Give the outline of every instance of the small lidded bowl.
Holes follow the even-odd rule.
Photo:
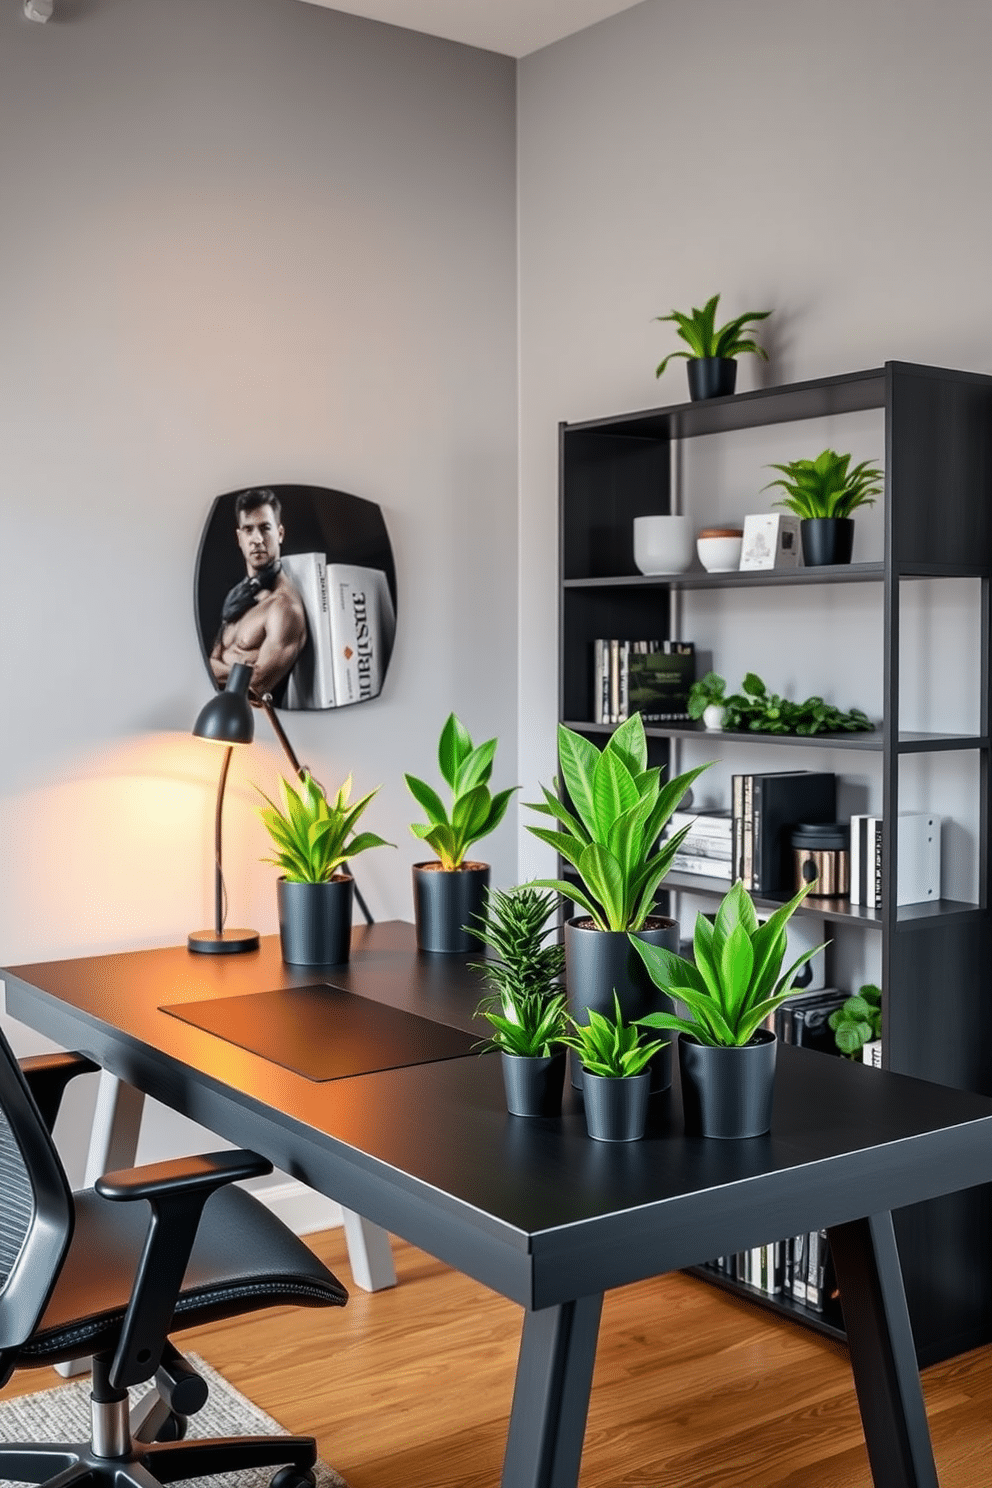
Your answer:
[[[743,541],[743,532],[741,528],[725,527],[703,529],[697,534],[696,547],[700,562],[708,572],[726,572],[739,570]]]

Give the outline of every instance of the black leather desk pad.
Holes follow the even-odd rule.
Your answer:
[[[324,1081],[465,1056],[478,1040],[467,1033],[353,994],[326,982],[165,1006],[161,1010],[313,1081]]]

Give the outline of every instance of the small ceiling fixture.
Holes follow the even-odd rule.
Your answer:
[[[37,22],[47,22],[53,14],[54,0],[24,0],[23,8],[25,16],[30,20]]]

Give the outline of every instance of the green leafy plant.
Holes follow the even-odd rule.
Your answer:
[[[646,738],[641,714],[636,714],[616,729],[603,750],[561,724],[558,729],[559,776],[553,778],[554,791],[542,786],[544,802],[528,804],[530,809],[557,820],[561,830],[529,825],[528,831],[555,849],[580,874],[581,885],[560,880],[537,880],[537,886],[556,890],[585,908],[599,930],[639,930],[652,912],[655,895],[688,829],[687,825],[659,844],[659,836],[690,785],[708,765],[685,772],[662,787],[660,767],[648,768]]]
[[[505,891],[488,891],[485,916],[476,916],[480,926],[474,932],[497,957],[474,965],[494,991],[480,1001],[474,1016],[486,1019],[493,1031],[482,1049],[499,1049],[515,1055],[549,1057],[562,1043],[567,1021],[566,1002],[560,979],[564,968],[564,947],[547,941],[555,929],[547,923],[557,907],[557,896],[528,884]]]
[[[281,782],[285,810],[259,790],[267,805],[259,810],[259,815],[278,851],[275,857],[262,860],[281,868],[288,882],[321,883],[330,881],[348,860],[373,847],[394,846],[372,832],[355,833],[356,823],[378,791],[374,790],[349,806],[352,779],[350,775],[339,790],[333,804],[328,801],[323,789],[307,774],[297,789],[283,778]]]
[[[689,315],[674,309],[670,314],[654,317],[659,321],[670,321],[676,324],[678,334],[690,349],[686,351],[679,349],[666,356],[655,370],[659,378],[672,358],[720,358],[731,359],[745,353],[755,354],[767,360],[767,353],[757,342],[743,334],[746,323],[766,319],[772,311],[746,312],[719,327],[715,325],[716,310],[720,297],[717,293],[700,309],[693,307]]]
[[[572,1021],[572,1032],[565,1035],[564,1043],[577,1053],[584,1069],[592,1074],[608,1078],[631,1078],[642,1073],[652,1058],[667,1044],[668,1040],[650,1039],[642,1033],[637,1025],[624,1023],[618,997],[614,990],[615,1018],[610,1019],[592,1009],[588,1010],[588,1024],[580,1025]]]
[[[848,998],[841,1007],[829,1015],[828,1022],[834,1033],[835,1043],[839,1051],[847,1058],[858,1059],[865,1044],[881,1037],[881,990],[876,984],[863,984],[855,995]]]
[[[743,679],[741,692],[725,695],[725,680],[713,671],[690,688],[688,707],[690,717],[699,719],[709,703],[718,702],[724,707],[723,727],[725,731],[758,732],[805,737],[831,732],[873,731],[874,725],[862,710],[853,708],[845,712],[826,702],[820,696],[812,696],[801,702],[793,702],[769,691],[766,685],[758,675],[750,671]]]
[[[875,498],[883,492],[883,471],[866,460],[850,469],[851,454],[838,454],[827,447],[814,460],[802,459],[785,463],[773,463],[768,467],[782,472],[782,477],[771,482],[764,488],[781,487],[788,494],[772,504],[786,507],[802,519],[845,518],[860,506],[874,504]]]
[[[443,727],[439,741],[438,760],[441,775],[452,794],[450,816],[436,791],[425,782],[407,773],[405,779],[409,790],[427,815],[427,822],[411,824],[411,832],[433,849],[443,869],[451,871],[461,867],[468,849],[476,842],[493,831],[503,818],[516,786],[491,795],[488,785],[498,740],[494,738],[474,747],[468,732],[455,714],[451,712]]]
[[[735,883],[724,897],[713,923],[702,913],[697,914],[693,944],[694,964],[664,948],[630,937],[654,984],[688,1010],[688,1018],[662,1012],[650,1013],[638,1021],[644,1028],[677,1030],[690,1035],[706,1046],[737,1047],[747,1044],[761,1024],[792,992],[795,975],[823,946],[804,952],[783,975],[781,969],[787,945],[786,924],[812,887],[806,884],[788,903],[779,907],[764,923],[759,923],[752,899],[740,883]]]

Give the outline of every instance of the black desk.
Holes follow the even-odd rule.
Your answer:
[[[850,1351],[874,1479],[879,1488],[932,1488],[937,1483],[891,1222],[891,1209],[992,1179],[992,1101],[785,1046],[780,1049],[773,1129],[769,1136],[733,1144],[684,1138],[678,1088],[654,1100],[648,1135],[639,1143],[611,1147],[588,1140],[581,1111],[569,1095],[562,1121],[526,1121],[506,1116],[498,1059],[475,1055],[316,1083],[160,1011],[160,1006],[314,982],[321,978],[283,966],[274,937],[256,953],[213,959],[171,949],[39,964],[5,970],[8,1012],[63,1045],[80,1049],[124,1080],[223,1136],[267,1155],[277,1166],[522,1305],[526,1311],[502,1482],[505,1488],[575,1488],[604,1290],[791,1234],[828,1226],[845,1308]],[[396,922],[357,930],[351,967],[327,972],[327,979],[359,995],[470,1031],[479,985],[460,958],[417,956],[410,926]]]

